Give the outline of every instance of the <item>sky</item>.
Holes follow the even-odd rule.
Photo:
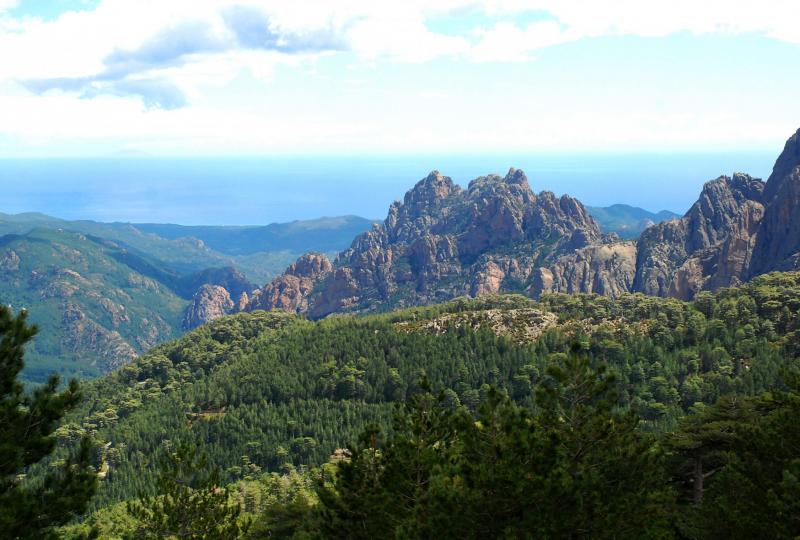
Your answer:
[[[800,125],[800,3],[793,0],[447,0],[0,0],[0,157],[172,156],[458,154],[546,152],[703,152],[770,151],[776,156],[783,143]]]

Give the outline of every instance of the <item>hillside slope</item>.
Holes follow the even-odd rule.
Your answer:
[[[353,440],[370,422],[389,427],[393,404],[414,392],[423,372],[435,389],[444,391],[451,402],[474,410],[490,384],[501,387],[519,402],[530,403],[532,388],[555,354],[568,351],[575,339],[584,343],[594,361],[607,361],[617,378],[620,408],[635,410],[644,420],[643,429],[664,430],[684,414],[731,392],[749,395],[779,385],[781,369],[797,364],[800,353],[800,273],[763,275],[744,287],[703,294],[694,302],[626,294],[616,299],[592,295],[547,295],[537,302],[518,295],[460,299],[443,304],[375,316],[333,317],[315,323],[287,313],[255,311],[222,318],[203,326],[176,341],[161,345],[123,368],[86,386],[86,400],[60,431],[63,440],[76,440],[83,433],[93,433],[103,450],[97,454],[108,470],[97,504],[126,499],[139,490],[152,488],[152,454],[167,441],[198,441],[232,480],[243,476],[251,465],[273,471],[287,464],[322,464],[335,449]]]
[[[29,354],[25,374],[28,380],[41,382],[51,371],[84,377],[93,376],[120,366],[156,344],[178,336],[180,317],[188,302],[155,277],[147,275],[145,263],[137,270],[117,257],[122,253],[114,245],[85,235],[55,230],[38,229],[23,235],[7,235],[0,238],[0,297],[4,303],[28,310],[31,320],[40,327],[41,333]]]

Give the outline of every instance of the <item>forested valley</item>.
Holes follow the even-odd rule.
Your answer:
[[[8,428],[2,433],[3,479],[0,533],[11,538],[166,538],[793,538],[800,534],[800,376],[800,273],[772,273],[739,287],[699,294],[692,303],[628,293],[615,299],[594,295],[549,294],[536,301],[517,295],[488,296],[369,316],[333,316],[317,322],[284,313],[257,311],[224,317],[160,347],[101,379],[60,390],[56,382],[29,397],[13,382],[13,368],[6,371],[1,414],[44,414],[36,458],[18,448],[26,439]],[[25,320],[4,310],[2,353],[8,367],[22,362]],[[61,501],[62,513],[23,519],[13,501]]]

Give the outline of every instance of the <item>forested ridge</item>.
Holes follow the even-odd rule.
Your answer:
[[[692,303],[635,294],[612,299],[595,295],[545,295],[538,301],[514,295],[455,300],[444,304],[364,317],[338,316],[315,322],[282,313],[252,312],[223,318],[160,347],[102,379],[83,385],[83,400],[56,431],[64,452],[88,435],[94,442],[94,465],[102,478],[88,519],[61,532],[72,535],[94,525],[103,537],[143,532],[129,501],[157,494],[165,474],[161,458],[187,445],[201,451],[243,513],[236,517],[250,536],[409,537],[743,537],[757,529],[757,521],[722,527],[731,510],[778,521],[773,534],[790,538],[799,532],[794,521],[800,448],[793,418],[798,405],[794,375],[800,349],[800,273],[764,275],[741,287],[700,294]],[[750,494],[747,499],[729,496],[734,491]]]

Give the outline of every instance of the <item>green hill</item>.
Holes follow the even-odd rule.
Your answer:
[[[636,294],[613,299],[592,295],[546,295],[538,302],[516,295],[459,299],[440,305],[366,317],[333,317],[317,322],[282,313],[250,312],[219,319],[167,344],[160,345],[128,365],[86,386],[86,400],[60,431],[63,440],[76,440],[83,433],[92,433],[99,443],[98,466],[108,471],[95,504],[101,506],[153,488],[153,457],[163,445],[189,441],[199,444],[232,482],[247,474],[242,460],[265,471],[278,471],[286,463],[309,466],[323,464],[335,450],[354,440],[368,423],[390,428],[394,405],[416,392],[422,375],[453,404],[474,412],[493,384],[522,404],[533,407],[533,389],[557,354],[568,352],[575,341],[581,342],[593,361],[607,361],[619,391],[617,409],[637,412],[643,430],[659,433],[674,427],[685,414],[698,411],[727,394],[751,395],[780,385],[782,369],[797,364],[800,353],[800,273],[763,275],[740,288],[700,294],[693,303]]]
[[[371,227],[374,221],[356,216],[341,216],[337,217],[326,217],[310,220],[299,220],[287,223],[275,223],[264,226],[187,226],[167,224],[135,224],[136,228],[144,232],[152,233],[168,239],[177,239],[190,237],[202,240],[205,245],[222,253],[233,255],[248,255],[268,251],[287,251],[298,253],[309,251],[328,253],[340,251],[348,247],[354,238]]]
[[[245,228],[163,226],[166,237],[123,223],[101,223],[90,221],[68,221],[36,213],[14,215],[0,214],[0,302],[29,310],[32,320],[42,328],[41,336],[29,354],[24,376],[28,382],[41,382],[51,371],[88,379],[126,363],[155,345],[182,334],[181,318],[190,298],[204,283],[223,285],[237,300],[242,292],[252,292],[257,285],[272,278],[306,249],[320,248],[335,251],[345,248],[355,234],[369,225],[370,221],[355,217],[335,218]],[[199,237],[205,237],[230,252],[241,251],[240,256],[210,249]],[[238,273],[241,269],[250,279]]]

